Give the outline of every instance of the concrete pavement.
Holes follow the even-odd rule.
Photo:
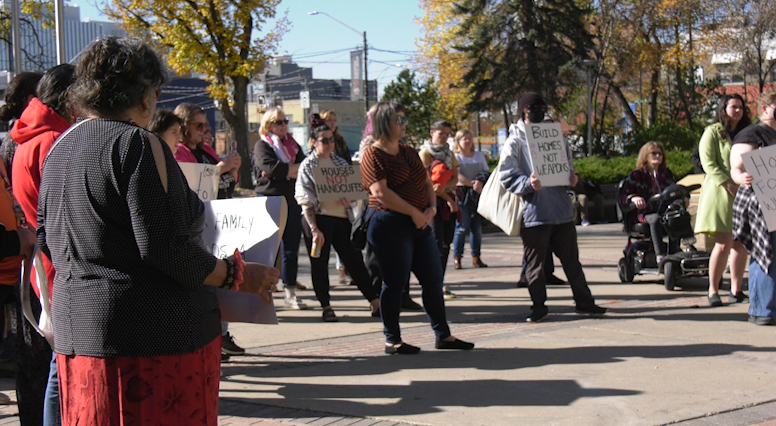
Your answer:
[[[520,239],[493,234],[484,236],[482,259],[492,267],[474,270],[469,255],[464,258],[465,270],[453,270],[451,259],[446,278],[459,298],[445,302],[453,335],[477,343],[473,352],[450,352],[433,350],[434,337],[423,312],[402,313],[403,339],[424,349],[418,356],[384,355],[381,322],[369,316],[368,305],[354,286],[332,286],[332,304],[341,322],[324,323],[312,290],[299,292],[313,310],[285,311],[279,293],[276,299],[281,324],[274,326],[231,324],[231,332],[248,353],[222,366],[220,425],[391,425],[398,424],[455,425],[653,425],[657,424],[714,425],[776,424],[776,327],[757,327],[746,322],[748,305],[707,308],[705,279],[680,281],[685,287],[669,294],[654,277],[638,277],[635,284],[619,284],[615,267],[626,241],[619,224],[578,227],[581,260],[597,303],[610,309],[603,320],[576,316],[568,286],[550,286],[548,292],[551,315],[546,322],[531,324],[524,322],[530,303],[526,289],[515,289],[522,253]],[[0,425],[18,423],[13,406],[0,407]],[[300,282],[310,284],[308,262],[301,256]],[[0,379],[0,390],[10,391],[11,382]],[[420,303],[420,289],[412,285],[413,298]],[[332,265],[332,284],[337,279]],[[556,275],[565,277],[559,266]]]

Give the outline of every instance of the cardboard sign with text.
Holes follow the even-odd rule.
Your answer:
[[[218,171],[215,165],[194,163],[178,163],[179,166],[187,180],[190,188],[195,192],[203,202],[217,199],[218,193],[219,176]]]
[[[537,124],[527,124],[525,128],[533,172],[540,181],[543,187],[569,186],[570,169],[567,145],[562,133],[560,123],[539,123]]]
[[[316,167],[312,168],[314,182],[315,182],[316,193],[319,201],[337,201],[344,197],[351,201],[361,199],[368,199],[368,193],[364,189],[362,185],[360,169],[359,165],[350,165],[346,166],[324,167]]]
[[[774,145],[742,154],[745,171],[753,176],[752,188],[754,191],[758,201],[769,232],[776,231],[776,145]]]
[[[239,249],[244,260],[274,267],[278,250],[286,222],[287,208],[285,198],[281,196],[231,199],[205,202],[206,225],[202,235],[207,245],[216,257],[232,257],[235,249]],[[260,297],[237,291],[217,289],[217,294],[222,321],[267,324],[277,324],[277,319],[273,303],[265,303]]]

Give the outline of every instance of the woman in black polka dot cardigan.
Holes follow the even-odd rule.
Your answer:
[[[95,41],[85,50],[76,69],[76,82],[71,88],[71,98],[85,120],[79,121],[54,144],[44,166],[40,190],[38,242],[56,269],[52,306],[63,424],[111,425],[116,424],[217,424],[221,342],[220,314],[215,294],[215,287],[238,289],[270,300],[269,287],[278,281],[279,272],[273,268],[239,260],[217,260],[206,247],[200,234],[204,225],[204,206],[188,186],[168,146],[144,128],[153,116],[161,86],[167,81],[163,64],[154,51],[140,39],[107,37]]]

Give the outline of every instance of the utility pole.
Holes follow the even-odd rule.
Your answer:
[[[55,8],[55,22],[57,61],[57,65],[63,64],[68,61],[65,57],[64,30],[64,0],[55,0],[54,4]]]
[[[364,56],[364,79],[365,83],[364,88],[365,92],[365,114],[368,114],[369,108],[369,87],[368,74],[367,47],[367,38],[366,31],[363,32]]]
[[[17,75],[23,72],[21,53],[20,17],[20,13],[19,0],[11,0],[11,9],[12,39],[13,61],[13,74]]]
[[[307,105],[303,105],[303,112],[304,116],[302,120],[300,121],[304,124],[307,124],[307,122],[309,115],[309,109]],[[308,95],[308,104],[309,102],[310,93],[309,90],[309,83],[307,78],[305,77],[303,81],[304,89],[305,93],[306,91]]]

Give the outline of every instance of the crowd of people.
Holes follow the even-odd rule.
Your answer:
[[[368,303],[370,315],[383,321],[386,354],[416,355],[421,349],[401,338],[400,310],[424,309],[432,327],[436,350],[472,350],[475,344],[454,337],[447,320],[445,302],[458,296],[444,283],[449,254],[453,250],[453,269],[461,269],[468,235],[472,268],[487,268],[481,257],[483,217],[477,212],[485,184],[492,180],[525,201],[520,234],[524,251],[520,285],[528,288],[532,304],[526,322],[543,322],[549,315],[546,285],[564,282],[553,275],[553,254],[561,261],[578,314],[599,318],[608,310],[595,304],[579,258],[575,207],[568,191],[574,187],[582,210],[582,226],[590,225],[586,195],[594,199],[600,221],[604,202],[594,184],[581,183],[568,150],[569,186],[544,186],[532,167],[526,127],[549,120],[547,104],[540,94],[529,91],[518,99],[519,120],[511,126],[493,177],[483,153],[475,150],[472,134],[440,119],[429,126],[429,139],[418,152],[404,141],[408,119],[401,104],[383,101],[371,107],[358,151],[353,156],[338,129],[336,112],[329,110],[310,116],[307,153],[288,131],[289,121],[281,107],[270,108],[263,115],[252,163],[258,195],[285,197],[288,215],[279,250],[280,268],[243,261],[239,251],[227,259],[216,258],[203,243],[205,205],[190,188],[178,163],[212,164],[218,172],[218,200],[234,197],[242,161],[236,152],[219,155],[212,145],[212,132],[203,108],[186,102],[169,111],[155,108],[168,74],[157,52],[137,38],[105,37],[91,43],[75,65],[61,65],[42,73],[21,73],[9,84],[0,120],[15,120],[0,149],[0,305],[16,301],[17,396],[22,424],[217,424],[220,363],[245,352],[234,340],[220,314],[215,288],[257,295],[270,302],[272,290],[281,286],[285,309],[309,309],[297,293],[300,243],[303,239],[310,259],[312,286],[325,322],[338,322],[330,295],[329,256],[335,249],[340,281],[355,284]],[[698,152],[706,173],[694,232],[712,234],[716,240],[709,267],[709,306],[720,306],[719,284],[731,251],[731,303],[750,302],[750,322],[769,325],[776,316],[776,268],[771,268],[776,234],[768,232],[741,155],[776,142],[776,93],[766,93],[758,100],[758,123],[752,124],[741,96],[722,97],[715,122],[705,130]],[[641,148],[635,169],[624,182],[619,203],[633,203],[638,211],[627,220],[647,224],[658,260],[679,248],[665,245],[659,210],[648,199],[675,182],[661,142],[649,142]],[[19,303],[21,262],[32,260],[35,243],[40,247],[50,293],[53,348],[22,315]],[[315,167],[358,167],[369,200],[322,200],[315,184]],[[365,225],[365,252],[351,244],[354,220]],[[422,289],[422,307],[409,298],[410,273],[415,275]],[[742,290],[747,253],[751,254],[748,297]],[[170,404],[163,395],[175,394],[183,404]],[[39,316],[43,305],[33,296],[33,312]]]

